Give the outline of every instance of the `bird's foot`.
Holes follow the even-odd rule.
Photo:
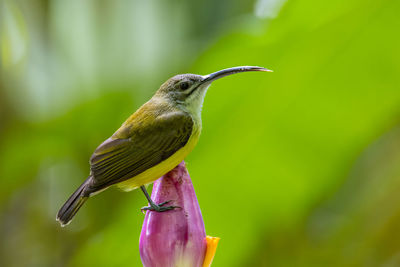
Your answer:
[[[166,201],[158,204],[150,203],[150,206],[148,206],[141,208],[141,212],[143,213],[148,210],[151,211],[162,212],[175,209],[176,208],[181,208],[178,206],[163,206],[171,201]]]

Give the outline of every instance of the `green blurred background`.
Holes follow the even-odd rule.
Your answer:
[[[203,132],[199,144],[186,160],[199,200],[208,234],[222,238],[212,266],[400,266],[400,0],[264,0],[244,1],[236,0],[200,1],[156,0],[118,1],[44,0],[38,1],[0,0],[0,266],[140,266],[138,242],[143,216],[138,209],[147,203],[141,192],[121,193],[117,190],[109,190],[90,200],[67,228],[60,228],[55,219],[56,211],[88,174],[88,159],[95,148],[118,128],[124,120],[152,95],[161,83],[177,73],[207,74],[223,68],[241,65],[257,65],[273,69],[275,73],[251,73],[236,75],[215,82],[208,92],[203,109]]]

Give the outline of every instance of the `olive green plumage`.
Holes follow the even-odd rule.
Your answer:
[[[259,67],[237,67],[224,70],[205,76],[190,74],[177,75],[165,82],[150,100],[141,107],[123,123],[121,127],[109,138],[96,148],[90,160],[90,175],[80,187],[75,191],[58,212],[57,219],[62,225],[66,225],[90,196],[100,192],[115,184],[117,184],[128,191],[152,182],[178,165],[196,145],[201,131],[201,110],[205,94],[212,81],[230,74],[246,71],[268,71]],[[155,208],[159,207],[149,201]]]
[[[133,121],[134,127],[129,127],[123,126],[122,130],[115,133],[112,137],[108,139],[96,149],[90,160],[92,180],[86,192],[95,192],[111,185],[131,178],[154,166],[168,158],[185,145],[188,141],[191,135],[194,123],[193,118],[187,113],[182,111],[174,110],[167,111],[159,115],[152,114],[154,110],[149,110],[146,112],[140,112]],[[145,105],[144,109],[148,108]]]

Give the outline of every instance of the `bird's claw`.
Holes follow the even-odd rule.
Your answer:
[[[146,212],[144,211],[151,211],[162,212],[175,209],[176,208],[181,208],[178,206],[163,206],[171,201],[166,201],[161,203],[160,202],[157,206],[156,204],[144,207],[141,208],[141,212],[144,213]]]

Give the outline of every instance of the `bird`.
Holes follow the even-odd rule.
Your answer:
[[[105,190],[115,185],[124,191],[129,191],[141,188],[150,205],[141,209],[162,212],[170,210],[178,207],[165,205],[170,201],[157,204],[153,202],[146,189],[146,185],[150,184],[174,168],[187,157],[196,145],[199,139],[202,126],[201,115],[204,98],[208,89],[212,82],[223,77],[241,72],[256,71],[271,72],[271,70],[256,66],[241,66],[224,69],[207,75],[187,74],[180,74],[173,77],[164,82],[149,101],[144,104],[126,120],[118,130],[96,148],[90,159],[90,172],[88,177],[68,199],[58,212],[56,218],[63,227],[68,224],[88,198]]]

